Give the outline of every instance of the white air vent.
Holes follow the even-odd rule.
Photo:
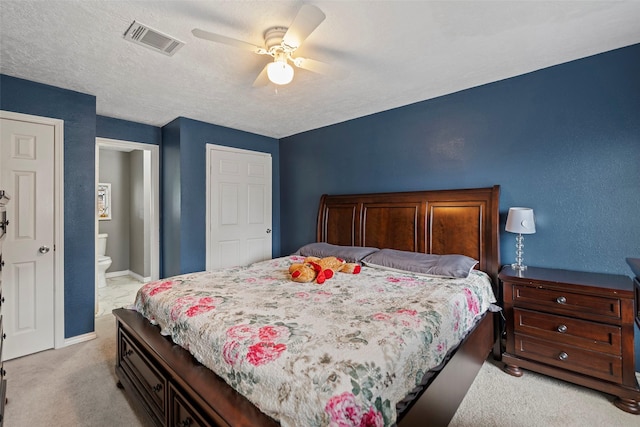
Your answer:
[[[124,34],[124,38],[132,42],[162,53],[166,55],[171,56],[184,45],[184,43],[170,36],[151,28],[139,22],[133,21]]]

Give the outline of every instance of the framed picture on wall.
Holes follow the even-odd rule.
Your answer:
[[[99,220],[111,220],[111,183],[99,183],[97,193],[97,204]]]

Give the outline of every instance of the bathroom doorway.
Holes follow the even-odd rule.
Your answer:
[[[102,138],[96,138],[96,212],[95,231],[96,251],[95,310],[96,316],[107,314],[114,308],[125,306],[133,303],[136,290],[145,283],[159,278],[159,147],[155,145]]]

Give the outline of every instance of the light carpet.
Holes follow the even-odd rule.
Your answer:
[[[116,346],[115,341],[115,318],[110,314],[96,318],[97,339],[56,350],[50,350],[5,362],[8,384],[8,403],[5,409],[5,426],[84,426],[99,427],[116,426],[149,427],[150,425],[142,415],[134,411],[123,391],[117,388],[114,370]],[[621,427],[640,426],[640,417],[623,412],[612,404],[612,396],[526,371],[523,377],[515,378],[501,371],[500,364],[488,358],[452,421],[450,427],[493,426],[499,427],[558,426],[569,427],[596,426]]]

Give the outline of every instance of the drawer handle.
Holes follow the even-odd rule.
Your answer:
[[[563,361],[567,360],[569,356],[568,355],[566,352],[561,352],[558,356],[559,359]]]
[[[125,357],[130,356],[134,353],[133,352],[131,349],[129,349],[124,353]]]
[[[192,425],[193,423],[193,419],[192,421],[191,417],[188,417],[183,420],[179,422],[179,426],[184,427],[188,427]]]
[[[557,331],[561,333],[565,333],[567,330],[568,329],[566,325],[562,324],[557,327]]]
[[[158,384],[152,387],[153,391],[157,393],[161,391],[162,389],[162,385],[160,384]]]
[[[559,296],[561,297],[556,298],[556,302],[559,304],[566,304],[567,300],[566,299],[564,296]]]

